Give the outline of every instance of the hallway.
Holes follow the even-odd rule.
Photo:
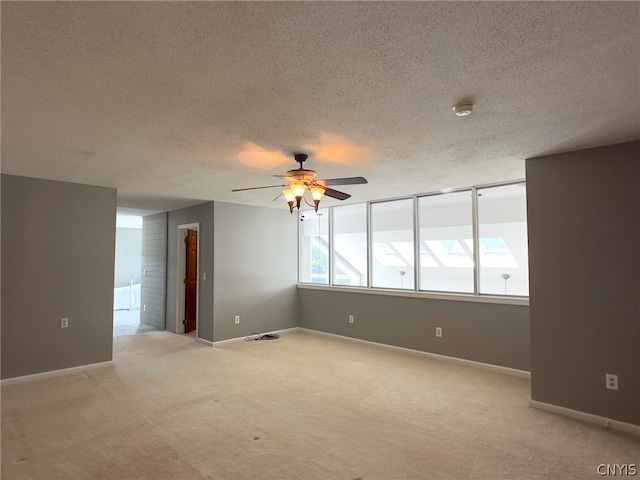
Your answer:
[[[154,328],[140,323],[140,309],[133,309],[131,310],[115,310],[113,320],[113,338],[122,336],[133,335],[139,333],[147,332],[157,330]]]

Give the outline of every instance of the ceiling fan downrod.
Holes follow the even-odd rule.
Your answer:
[[[303,167],[303,163],[307,161],[308,157],[308,155],[303,153],[298,153],[294,155],[294,160],[300,164],[300,168],[302,171]]]

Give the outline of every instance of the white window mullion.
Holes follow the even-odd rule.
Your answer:
[[[479,295],[480,269],[479,260],[480,262],[479,253],[480,242],[479,239],[478,215],[477,188],[473,187],[471,191],[472,197],[472,223],[473,245],[473,255],[474,277],[473,275],[474,283],[474,295]]]

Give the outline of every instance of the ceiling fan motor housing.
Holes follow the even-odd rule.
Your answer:
[[[317,175],[315,171],[300,168],[300,169],[291,170],[286,173],[285,179],[291,182],[309,184],[314,181],[315,177]]]
[[[294,156],[295,161],[299,163],[300,167],[294,170],[289,170],[286,174],[284,178],[292,183],[298,183],[306,185],[310,185],[314,180],[316,176],[316,172],[312,170],[308,170],[303,168],[303,163],[307,161],[309,155],[302,153],[295,153]]]

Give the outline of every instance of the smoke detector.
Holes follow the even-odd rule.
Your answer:
[[[467,116],[471,114],[473,110],[474,106],[474,104],[470,103],[461,103],[454,106],[453,107],[454,112],[458,116]]]

